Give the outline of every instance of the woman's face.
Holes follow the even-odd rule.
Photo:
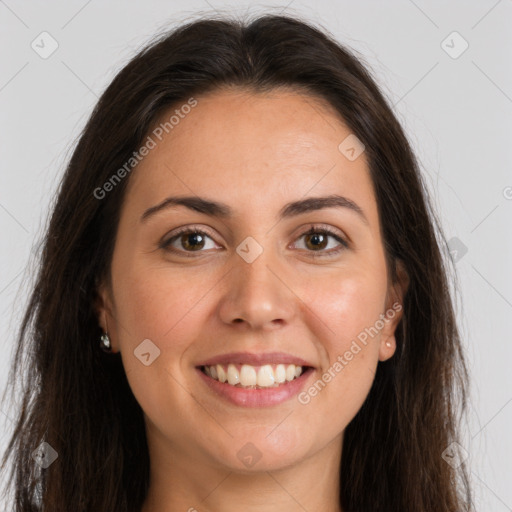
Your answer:
[[[400,316],[397,307],[402,295],[395,295],[388,281],[376,202],[365,155],[350,131],[327,105],[312,97],[282,90],[263,95],[231,89],[196,98],[196,106],[169,111],[161,121],[165,122],[177,110],[172,126],[149,134],[155,143],[133,172],[121,213],[111,270],[113,288],[101,287],[100,319],[105,330],[105,316],[115,352],[119,349],[130,386],[145,415],[149,449],[208,466],[244,472],[280,469],[327,451],[339,459],[344,429],[362,406],[373,381],[378,361],[390,358],[396,349],[393,333]],[[296,376],[293,361],[304,367],[301,377],[272,387],[240,388],[236,380],[267,384]],[[211,362],[220,379],[219,360],[231,383],[222,383],[203,373],[200,367]],[[143,214],[170,198],[191,198],[190,207],[169,202],[166,207]],[[311,200],[338,196],[338,204]],[[358,206],[359,211],[343,205],[341,196]],[[201,233],[176,236],[180,228]]]

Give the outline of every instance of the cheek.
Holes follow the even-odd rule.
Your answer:
[[[116,290],[116,296],[118,319],[122,328],[120,332],[120,344],[136,347],[143,339],[150,339],[163,351],[172,355],[183,352],[185,346],[198,336],[193,331],[201,324],[192,320],[200,313],[206,293],[211,286],[206,275],[202,277],[198,271],[194,273],[155,267],[120,269],[119,276],[122,276]]]
[[[385,281],[373,273],[367,272],[357,272],[352,269],[351,276],[341,274],[335,279],[311,281],[307,289],[307,306],[322,322],[317,322],[315,326],[321,325],[321,334],[316,328],[317,350],[324,354],[321,368],[318,373],[315,389],[306,390],[309,396],[304,396],[304,403],[311,399],[328,417],[335,409],[339,413],[332,425],[333,431],[346,425],[356,415],[371,388],[378,360],[380,334],[375,325],[382,311],[385,295]]]
[[[133,393],[138,402],[149,417],[158,419],[165,428],[180,428],[179,422],[174,425],[172,410],[178,409],[184,411],[190,408],[190,397],[185,384],[186,376],[183,372],[182,361],[193,341],[201,338],[201,322],[199,318],[203,311],[201,299],[211,286],[198,286],[203,282],[199,277],[192,282],[190,278],[191,274],[147,266],[143,269],[134,267],[119,269],[119,279],[116,290],[117,322],[121,355],[125,371]],[[142,352],[139,348],[144,340],[150,340],[158,349],[147,343],[145,351],[149,353],[150,364],[146,365],[138,358]],[[165,404],[171,403],[174,409],[166,409]]]
[[[311,280],[304,289],[307,305],[322,322],[324,326],[325,340],[328,340],[331,350],[337,351],[337,354],[349,349],[352,340],[359,336],[360,340],[364,340],[364,332],[368,334],[368,342],[371,337],[368,332],[375,324],[382,312],[386,292],[384,280],[373,274],[368,273],[351,271],[349,275],[340,275],[325,279]]]

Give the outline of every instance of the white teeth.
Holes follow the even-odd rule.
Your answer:
[[[257,384],[257,374],[255,368],[251,366],[247,365],[242,365],[240,373],[240,384],[243,386],[253,386]]]
[[[229,364],[228,367],[227,375],[228,383],[232,385],[235,385],[239,383],[240,379],[239,373],[235,366],[233,364]]]
[[[286,370],[284,365],[282,364],[278,364],[276,368],[275,373],[276,382],[279,383],[284,383],[286,379]],[[297,367],[301,368],[302,371],[302,367]]]
[[[266,365],[259,368],[257,382],[258,386],[263,387],[268,387],[274,384],[275,381],[274,372],[270,365]]]
[[[239,370],[235,364],[227,364],[227,372],[224,366],[219,364],[211,366],[204,366],[204,372],[213,379],[238,387],[259,388],[276,387],[283,383],[291,381],[300,376],[303,372],[303,368],[292,364],[286,365],[282,364],[272,365],[268,364],[260,367],[255,367],[244,363]]]
[[[217,376],[217,380],[218,380],[223,383],[227,381],[227,377],[226,373],[221,365],[217,365],[216,367],[209,367],[211,368],[215,368],[216,370]]]

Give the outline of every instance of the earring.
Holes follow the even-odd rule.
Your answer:
[[[391,342],[388,341],[385,343],[388,348],[391,348],[392,345]]]
[[[112,352],[112,348],[110,339],[107,332],[101,336],[100,340],[100,347],[103,351],[107,353],[111,353]]]

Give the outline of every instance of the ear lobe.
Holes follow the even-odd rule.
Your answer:
[[[116,340],[116,325],[114,312],[115,312],[114,304],[111,281],[108,279],[97,279],[96,281],[95,296],[93,300],[93,307],[97,317],[98,323],[102,330],[104,335],[106,332],[109,336],[111,349],[108,352],[117,353],[120,351],[115,340]]]
[[[410,284],[410,279],[406,270],[405,265],[402,260],[396,260],[397,281],[393,284],[389,293],[384,316],[384,326],[381,332],[381,338],[379,352],[379,360],[384,361],[388,359],[394,355],[396,348],[396,344],[395,331],[403,315],[403,307],[404,299]]]

